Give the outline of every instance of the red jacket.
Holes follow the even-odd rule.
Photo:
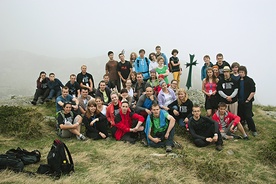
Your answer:
[[[240,117],[236,115],[231,113],[232,112],[226,112],[224,116],[224,121],[227,125],[227,128],[232,121],[233,121],[233,125],[236,126],[237,126],[237,125],[240,121]],[[219,126],[219,130],[222,130],[222,126],[220,122],[220,118],[219,111],[217,111],[212,117],[212,119],[216,121],[217,123],[218,121]]]
[[[114,126],[115,122],[114,123],[115,118],[114,111],[114,104],[112,103],[107,107],[106,111],[106,115],[108,122],[112,125],[110,126]],[[119,102],[119,107],[121,107],[121,103],[119,100],[118,104]]]
[[[132,127],[133,120],[137,120],[143,122],[144,122],[144,117],[136,113],[134,113],[129,111],[128,110],[126,114],[123,114],[121,108],[120,111],[115,118],[115,125],[114,125],[117,129],[114,136],[116,140],[120,140],[125,133],[130,132],[130,128]]]

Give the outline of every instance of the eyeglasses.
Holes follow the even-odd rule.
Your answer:
[[[171,83],[176,85],[178,84],[176,83]]]

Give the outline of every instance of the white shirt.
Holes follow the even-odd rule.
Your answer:
[[[151,69],[155,69],[159,66],[158,65],[157,61],[153,62],[151,61],[149,65],[149,71],[153,70]]]

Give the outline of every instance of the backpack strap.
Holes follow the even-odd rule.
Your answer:
[[[74,165],[72,157],[68,148],[66,145],[66,144],[63,143],[65,149],[69,158],[70,163],[72,166],[72,170],[74,173]]]

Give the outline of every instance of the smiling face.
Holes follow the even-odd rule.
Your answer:
[[[67,97],[69,93],[69,89],[68,88],[66,89],[63,88],[62,91],[62,95],[65,99],[66,95]]]
[[[70,113],[71,109],[72,109],[72,105],[70,104],[66,104],[64,108],[63,106],[64,113],[66,114]]]
[[[96,97],[95,101],[97,105],[98,106],[104,105],[103,104],[103,100],[102,102],[101,98],[98,98]]]
[[[84,64],[81,68],[81,71],[84,75],[86,73],[87,69],[87,68]]]
[[[105,82],[100,82],[100,90],[103,91],[105,90],[106,86]]]
[[[95,113],[96,109],[96,106],[95,106],[91,104],[91,105],[87,107],[91,113]]]
[[[119,104],[118,103],[118,96],[116,94],[112,94],[111,97],[112,103],[115,105]]]
[[[126,102],[122,103],[121,110],[122,108],[122,113],[125,114],[127,113],[129,107],[128,103],[124,103]]]
[[[130,79],[129,78],[126,82],[126,88],[131,88],[132,83]]]
[[[183,100],[185,99],[186,94],[183,92],[178,92],[178,99]]]
[[[207,70],[207,74],[210,79],[213,75],[213,70]]]
[[[146,90],[146,96],[149,97],[153,94],[153,90],[152,87],[147,87]]]

